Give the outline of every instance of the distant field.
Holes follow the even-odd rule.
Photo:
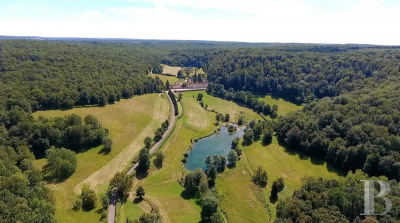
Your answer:
[[[178,71],[181,70],[181,67],[174,66],[164,65],[166,64],[162,64],[160,65],[164,68],[163,69],[162,73],[165,74],[171,74],[177,76]]]
[[[76,185],[86,179],[104,166],[108,167],[101,170],[110,173],[117,169],[124,168],[125,159],[112,160],[124,151],[129,150],[127,154],[134,154],[139,150],[143,142],[144,137],[149,136],[153,136],[155,129],[159,127],[162,121],[166,120],[170,111],[164,108],[168,108],[168,103],[166,98],[162,98],[157,94],[149,94],[118,102],[113,105],[108,105],[105,107],[76,108],[64,111],[58,110],[41,111],[34,113],[34,117],[43,116],[48,117],[63,116],[69,114],[75,113],[83,117],[88,114],[92,114],[99,119],[100,123],[110,131],[110,136],[113,140],[113,144],[111,153],[106,155],[99,153],[101,146],[91,149],[86,152],[77,154],[78,162],[77,169],[73,175],[64,182],[57,184],[51,184],[48,186],[54,190],[56,197],[56,216],[59,222],[98,222],[99,216],[95,210],[88,212],[79,211],[77,212],[71,210],[72,204],[78,194],[73,192]],[[102,192],[107,186],[108,180],[113,174],[103,174],[100,178],[92,177],[90,182],[98,182],[96,188]],[[44,165],[45,159],[35,161],[37,166]],[[110,166],[109,161],[116,162]],[[129,160],[133,157],[125,157]],[[134,142],[135,138],[139,141]],[[131,145],[131,147],[126,146]]]
[[[185,80],[181,79],[178,79],[178,78],[174,76],[170,76],[158,74],[151,74],[149,75],[153,77],[153,78],[158,77],[159,77],[161,81],[165,84],[167,80],[168,80],[170,84],[174,84],[183,82]]]
[[[268,95],[266,96],[258,99],[264,101],[271,106],[275,104],[278,105],[278,115],[283,115],[288,113],[289,112],[301,109],[304,106],[294,104],[285,100],[281,98],[274,98],[270,96],[272,95]]]

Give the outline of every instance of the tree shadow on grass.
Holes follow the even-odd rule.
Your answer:
[[[287,144],[283,141],[278,139],[278,142],[279,146],[283,147],[286,153],[296,156],[297,155],[302,160],[306,160],[310,159],[311,163],[315,165],[324,165],[326,162],[327,166],[327,170],[330,172],[336,173],[337,175],[342,176],[346,176],[347,174],[346,172],[336,167],[330,163],[319,157],[314,156],[310,154],[307,154],[297,150],[289,148]]]
[[[107,149],[103,146],[104,147],[100,150],[99,150],[98,154],[108,155],[111,151],[112,150]]]
[[[136,167],[136,173],[135,177],[139,180],[141,180],[147,177],[148,176],[148,172],[146,171],[147,172],[138,171]]]
[[[57,176],[57,173],[53,170],[51,168],[49,164],[45,164],[47,165],[43,166],[42,173],[43,171],[43,180],[49,183],[51,183],[58,184],[63,182],[69,178],[73,173],[67,176]]]
[[[143,198],[136,197],[133,201],[134,204],[138,204],[144,200]]]

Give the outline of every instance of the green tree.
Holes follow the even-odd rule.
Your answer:
[[[147,136],[144,140],[145,148],[150,149],[151,146],[153,141],[151,137]]]
[[[230,115],[229,114],[225,114],[224,121],[225,122],[229,122],[230,119]]]
[[[76,153],[70,150],[64,148],[58,149],[54,148],[56,147],[52,147],[46,151],[46,154],[47,164],[45,167],[46,172],[50,174],[50,176],[62,179],[68,178],[70,176],[74,173],[77,165],[77,162]]]
[[[169,90],[170,89],[170,85],[168,79],[166,82],[166,90]]]
[[[191,172],[187,174],[186,173],[184,183],[184,187],[187,193],[192,194],[190,195],[195,195],[198,191],[198,182],[196,174],[193,172]]]
[[[228,155],[228,159],[229,165],[234,166],[236,166],[236,161],[237,163],[238,157],[237,152],[234,150],[230,150]]]
[[[89,185],[83,185],[82,190],[81,188],[81,193],[82,207],[83,210],[91,210],[96,207],[97,198],[95,193],[92,189],[91,190]]]
[[[253,131],[248,130],[244,133],[243,138],[243,144],[246,145],[251,145],[253,142],[254,136]]]
[[[122,172],[118,172],[118,173],[114,175],[109,184],[109,189],[110,191],[114,189],[118,190],[117,191],[117,193],[119,193],[123,195],[127,195],[132,185],[132,181],[130,177],[126,174]]]
[[[161,168],[163,164],[164,157],[164,153],[160,150],[158,150],[155,154],[154,163],[157,168]]]
[[[143,187],[141,186],[139,186],[136,191],[136,196],[140,198],[138,199],[143,199],[143,196],[145,196],[145,191]]]
[[[286,139],[285,140],[288,145],[293,148],[299,146],[301,137],[301,133],[300,129],[296,126],[293,127],[293,128],[288,131],[286,135]]]
[[[198,101],[202,101],[203,98],[203,94],[202,93],[198,93],[197,98]]]
[[[211,216],[213,216],[218,210],[219,202],[217,198],[210,194],[205,196],[204,196],[201,201],[201,216],[202,222],[212,222],[211,220]]]
[[[107,210],[108,207],[110,202],[110,198],[106,195],[108,194],[102,194],[101,196],[101,200],[102,208],[105,210]]]
[[[108,103],[108,99],[104,93],[102,93],[99,99],[99,104],[100,106],[104,106]]]
[[[265,187],[267,186],[267,182],[268,178],[266,170],[261,166],[258,166],[255,172],[252,177],[252,181],[257,185],[261,187]]]
[[[107,153],[111,152],[112,146],[112,139],[111,139],[108,137],[103,137],[102,139],[102,143],[104,146],[103,148],[106,153]]]
[[[274,181],[273,182],[271,190],[271,197],[272,199],[276,199],[278,195],[277,194],[284,189],[284,182],[283,178],[279,178]]]
[[[142,148],[139,154],[139,161],[138,170],[142,172],[147,172],[149,170],[150,166],[150,157],[149,150],[145,148]]]
[[[272,141],[272,133],[270,131],[266,131],[263,135],[262,140],[263,145],[269,145]]]

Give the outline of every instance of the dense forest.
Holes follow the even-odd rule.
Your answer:
[[[159,68],[161,58],[156,54],[151,54],[144,46],[138,47],[134,45],[121,42],[71,42],[49,41],[17,40],[2,40],[0,44],[0,89],[1,107],[10,108],[17,105],[26,111],[53,108],[68,108],[78,105],[98,104],[103,105],[136,95],[161,91],[162,83],[158,80],[154,80],[147,75],[151,68]]]

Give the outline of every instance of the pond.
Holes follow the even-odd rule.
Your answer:
[[[219,155],[223,155],[227,156],[231,148],[231,143],[233,139],[237,137],[242,138],[244,131],[245,127],[239,127],[237,131],[232,133],[228,132],[227,126],[222,126],[219,132],[205,138],[198,140],[188,154],[187,160],[185,164],[185,168],[189,170],[195,170],[196,168],[200,168],[205,169],[206,167],[205,161],[208,156]]]

